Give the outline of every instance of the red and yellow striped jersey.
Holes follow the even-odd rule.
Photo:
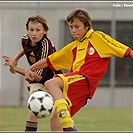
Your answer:
[[[129,47],[119,42],[112,38],[108,35],[100,31],[95,31],[92,29],[90,29],[87,33],[82,40],[78,41],[76,40],[72,42],[67,45],[62,49],[56,52],[49,56],[48,56],[47,60],[49,67],[53,70],[59,70],[64,69],[69,70],[73,72],[78,72],[83,75],[87,77],[89,82],[90,82],[90,88],[91,92],[89,97],[92,98],[92,97],[99,82],[106,72],[109,62],[111,57],[120,57],[120,58],[128,56],[128,55],[131,50]]]

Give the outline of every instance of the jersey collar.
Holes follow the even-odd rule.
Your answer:
[[[91,34],[95,31],[91,28],[86,34],[80,41],[81,42],[83,42],[86,38],[90,38]]]

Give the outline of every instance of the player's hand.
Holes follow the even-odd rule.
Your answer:
[[[16,73],[14,69],[15,69],[15,64],[13,60],[8,56],[5,56],[5,55],[1,57],[6,60],[5,61],[3,64],[3,65],[11,67],[9,69],[12,74]]]
[[[26,81],[30,82],[34,80],[34,75],[33,71],[30,70],[30,68],[27,68],[25,71],[25,80],[28,80]]]
[[[17,64],[18,63],[14,62],[15,61],[11,59],[11,61],[12,65],[10,65],[10,69],[9,69],[12,74],[13,74],[17,73],[15,71],[15,67]]]
[[[15,68],[17,65],[17,61],[13,60],[11,60],[12,62],[12,66],[10,66],[10,71],[13,75],[14,74],[16,73]]]

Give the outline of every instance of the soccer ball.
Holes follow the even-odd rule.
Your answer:
[[[33,92],[30,96],[27,103],[27,106],[30,112],[38,118],[44,118],[50,116],[53,109],[54,104],[54,100],[52,96],[47,92],[41,91],[35,91],[37,92]]]

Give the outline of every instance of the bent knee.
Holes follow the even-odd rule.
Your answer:
[[[61,78],[60,77],[56,77],[54,78],[53,78],[49,80],[48,79],[45,83],[46,88],[49,90],[49,88],[56,87],[56,86],[61,87],[63,87],[63,82]]]
[[[54,84],[53,80],[49,79],[51,80],[47,80],[44,85],[45,85],[47,89],[52,86],[54,85]]]

